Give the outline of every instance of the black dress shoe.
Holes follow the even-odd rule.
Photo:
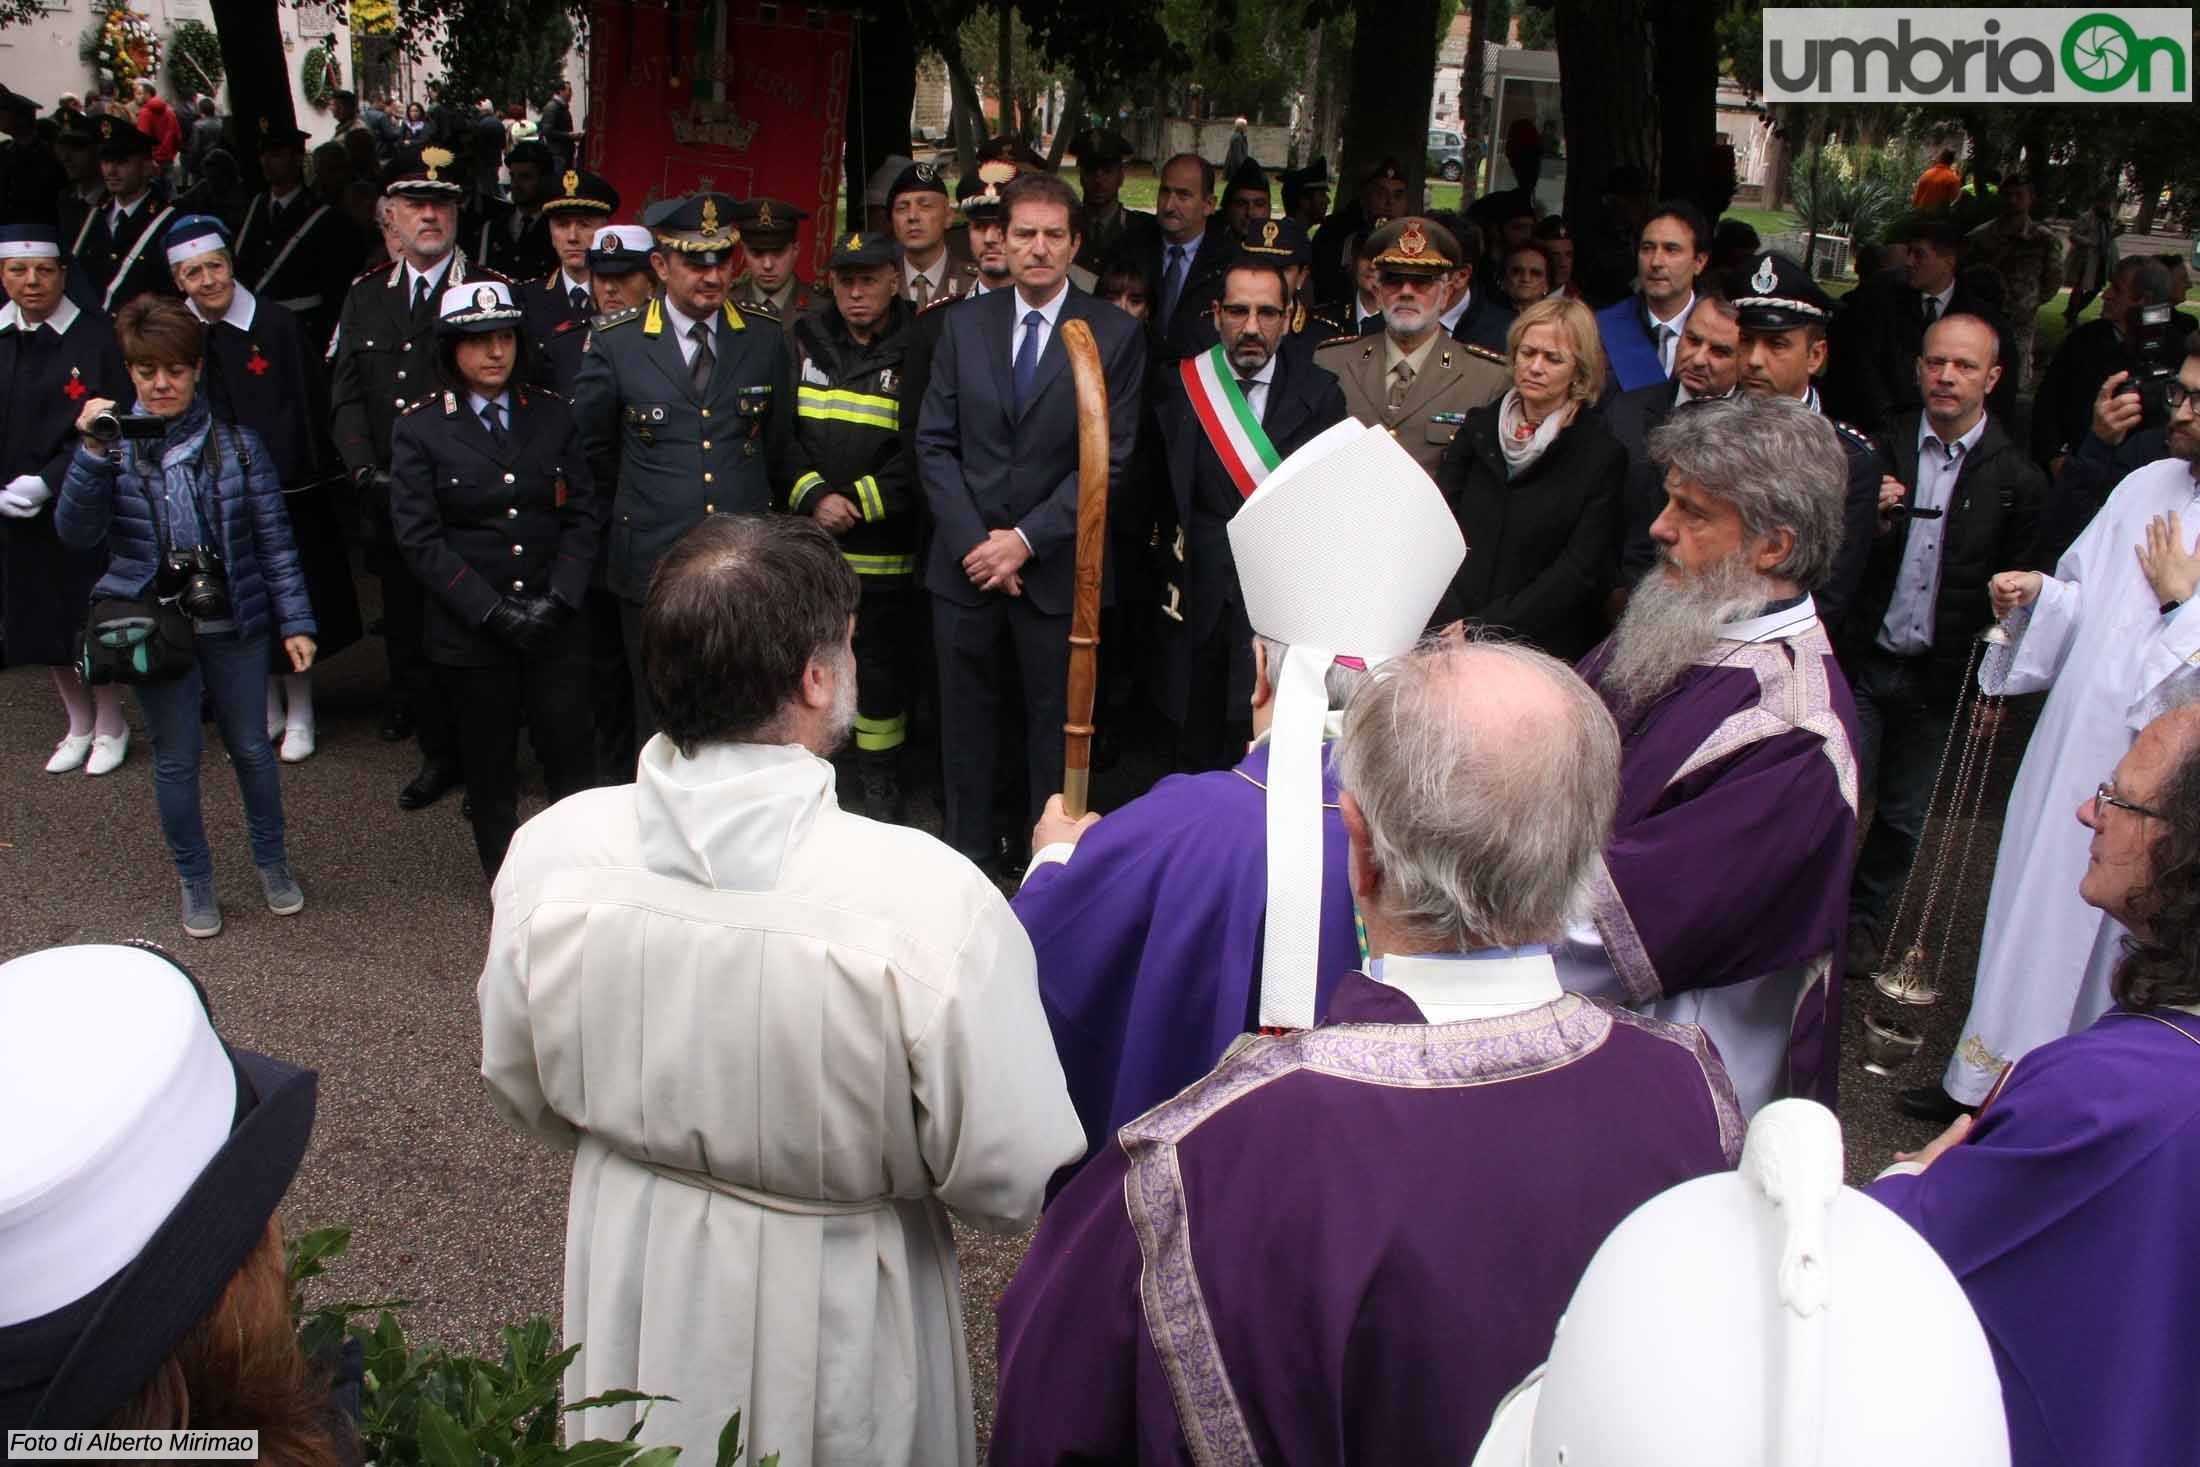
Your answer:
[[[400,742],[412,737],[415,730],[415,720],[410,708],[401,704],[392,704],[386,710],[377,731],[379,739],[384,742]]]
[[[1899,1098],[1899,1107],[1905,1115],[1941,1126],[1949,1125],[1960,1116],[1977,1114],[1977,1107],[1966,1105],[1956,1100],[1938,1082],[1903,1091]]]
[[[459,772],[452,767],[430,763],[423,765],[413,778],[401,791],[397,798],[400,810],[415,811],[431,805],[460,784]]]

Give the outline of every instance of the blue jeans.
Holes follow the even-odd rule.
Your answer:
[[[138,702],[154,742],[153,781],[161,828],[179,874],[186,882],[211,878],[214,867],[202,820],[200,792],[202,687],[210,701],[243,798],[254,864],[263,867],[285,861],[284,830],[278,758],[264,728],[269,641],[265,636],[242,642],[234,632],[198,635],[194,668],[173,681],[136,687]]]

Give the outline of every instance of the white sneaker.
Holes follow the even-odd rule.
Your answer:
[[[129,734],[127,730],[115,736],[95,735],[92,740],[92,748],[84,769],[87,775],[97,776],[106,774],[123,765],[129,746]]]
[[[283,732],[280,744],[280,756],[282,763],[293,764],[303,762],[315,752],[316,742],[314,729],[310,726],[288,725]]]
[[[92,748],[93,735],[65,736],[58,744],[44,767],[46,773],[59,773],[74,771],[83,765]]]

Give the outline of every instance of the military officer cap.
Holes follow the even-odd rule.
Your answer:
[[[1286,216],[1259,221],[1251,226],[1249,238],[1240,248],[1240,257],[1250,257],[1262,265],[1307,267],[1312,265],[1311,241],[1302,223]]]
[[[57,233],[52,225],[43,223],[18,223],[0,226],[0,260],[15,258],[41,258],[60,259],[61,249]]]
[[[725,262],[742,237],[732,221],[737,202],[728,195],[715,192],[704,192],[659,202],[646,211],[643,222],[650,230],[659,249],[685,257],[691,265],[704,266]]]
[[[999,136],[985,140],[976,150],[977,161],[1005,159],[1013,162],[1026,171],[1047,171],[1047,160],[1020,137]]]
[[[1378,180],[1388,180],[1405,181],[1405,174],[1394,157],[1386,157],[1369,168],[1363,176],[1363,185]]]
[[[1120,132],[1113,129],[1087,129],[1073,139],[1069,151],[1075,155],[1081,165],[1101,166],[1122,164],[1131,157],[1133,150],[1131,143]]]
[[[82,111],[64,109],[56,114],[54,120],[57,130],[55,140],[57,145],[95,146],[99,143],[98,120]]]
[[[1248,156],[1230,176],[1225,185],[1225,195],[1243,190],[1263,194],[1268,192],[1270,184],[1267,174],[1255,160]]]
[[[113,116],[103,115],[96,120],[97,151],[101,161],[117,161],[135,156],[149,156],[154,148],[154,140],[127,121]]]
[[[1414,215],[1385,223],[1369,240],[1369,257],[1382,273],[1424,278],[1439,276],[1456,268],[1461,258],[1460,246],[1449,230],[1431,220]]]
[[[202,255],[231,249],[231,235],[225,224],[218,218],[205,214],[190,214],[175,220],[164,235],[163,244],[168,264],[175,266]]]
[[[525,138],[513,144],[504,155],[507,165],[522,163],[536,164],[545,167],[553,166],[555,160],[546,143],[537,138]]]
[[[561,214],[592,214],[608,216],[617,212],[621,201],[618,191],[606,179],[588,170],[567,169],[558,183],[558,191],[541,203],[540,212],[546,215]]]
[[[598,229],[585,259],[591,274],[614,276],[631,274],[646,268],[654,243],[649,230],[637,225],[611,225]]]
[[[1004,206],[1000,190],[1023,170],[1011,159],[991,159],[979,164],[972,174],[960,180],[957,191],[958,207],[969,219],[989,219],[1001,216]]]
[[[828,261],[828,268],[834,271],[896,265],[901,260],[901,249],[890,233],[867,231],[852,231],[842,236],[835,242]]]
[[[513,301],[508,285],[500,281],[478,280],[453,286],[443,291],[439,305],[438,333],[445,336],[479,334],[513,327],[523,319],[524,311]]]
[[[780,250],[795,242],[800,223],[809,217],[809,212],[781,199],[757,198],[737,203],[734,218],[744,244],[753,249]]]
[[[1753,264],[1735,266],[1726,284],[1741,330],[1780,331],[1812,326],[1825,327],[1833,314],[1834,303],[1800,263],[1783,254],[1765,253]]]
[[[948,190],[937,165],[928,160],[908,164],[896,178],[887,193],[886,205],[890,210],[901,195],[913,192],[933,192],[946,199]]]
[[[14,91],[0,82],[0,110],[9,110],[18,112],[27,117],[34,117],[42,110],[42,106],[30,98]]]
[[[278,123],[270,116],[262,115],[256,118],[256,147],[260,152],[287,147],[303,147],[309,136],[305,130],[289,123]]]
[[[1283,171],[1278,177],[1285,187],[1294,189],[1327,188],[1331,185],[1326,156],[1317,156],[1303,168]]]
[[[401,149],[393,160],[384,190],[385,196],[437,201],[455,201],[464,193],[464,186],[455,175],[457,159],[453,153],[439,146]]]

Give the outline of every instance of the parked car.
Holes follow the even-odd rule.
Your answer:
[[[1427,170],[1447,182],[1460,182],[1465,175],[1466,165],[1465,139],[1461,132],[1444,128],[1431,128],[1428,132],[1427,157]]]

